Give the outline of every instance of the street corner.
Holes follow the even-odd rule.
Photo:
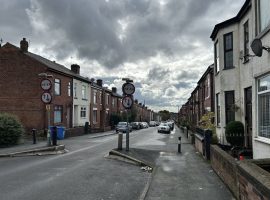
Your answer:
[[[129,151],[114,149],[109,152],[109,154],[105,157],[122,161],[139,166],[141,166],[141,168],[143,171],[152,172],[154,165],[144,160],[143,160],[133,152],[136,150],[130,149]]]
[[[19,151],[4,153],[5,154],[0,154],[0,158],[9,157],[16,157],[33,156],[38,156],[53,155],[57,155],[66,153],[70,152],[66,149],[65,150],[65,145],[59,145],[55,146],[43,147],[32,149],[28,149]]]

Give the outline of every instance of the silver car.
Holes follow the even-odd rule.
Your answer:
[[[132,133],[132,127],[129,123],[125,122],[119,122],[116,127],[116,132],[123,132],[123,133],[127,132],[128,129],[130,133],[131,131]]]

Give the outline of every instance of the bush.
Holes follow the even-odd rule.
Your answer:
[[[212,131],[212,135],[211,142],[213,144],[217,144],[218,142],[218,140],[216,132],[216,127],[214,123],[213,124],[215,115],[213,112],[209,112],[205,114],[204,114],[201,119],[200,122],[200,126],[198,126],[202,129],[208,129]]]
[[[7,146],[17,144],[19,139],[23,135],[24,131],[23,127],[19,120],[15,116],[5,113],[0,113],[0,146]]]
[[[233,146],[242,146],[244,142],[244,126],[242,122],[238,121],[232,121],[227,124],[225,129],[225,133],[227,141]]]

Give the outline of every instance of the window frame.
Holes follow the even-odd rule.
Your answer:
[[[63,106],[61,105],[54,105],[54,124],[62,123],[63,121]],[[58,119],[56,122],[56,120],[58,116],[56,116],[57,113],[55,112],[60,112],[60,122]]]
[[[96,124],[97,122],[97,110],[93,110],[93,123]]]
[[[220,70],[220,60],[219,45],[219,41],[217,40],[214,45],[214,53],[215,61],[214,59],[215,63],[215,74],[218,74]]]
[[[230,110],[230,106],[234,104],[235,104],[235,91],[233,90],[229,91],[224,91],[225,107],[225,122],[226,126],[229,122],[233,121],[235,121],[235,112],[234,110]],[[230,95],[228,94],[233,94],[233,103],[230,105],[228,102],[227,95]],[[231,120],[229,121],[229,114],[230,114],[229,112],[233,113],[233,120]]]
[[[94,91],[93,94],[93,103],[96,104],[97,104],[97,91]]]
[[[87,116],[87,110],[86,106],[82,106],[80,112],[80,117],[82,118],[86,118]]]
[[[71,82],[68,82],[68,95],[70,98],[71,94]]]
[[[257,84],[256,91],[257,103],[256,107],[257,107],[257,137],[269,143],[270,142],[270,138],[270,133],[266,133],[269,137],[266,137],[260,134],[261,130],[260,129],[260,113],[261,115],[260,110],[260,96],[266,95],[270,97],[270,87],[265,90],[260,91],[259,88],[260,85],[259,82],[261,79],[268,77],[270,78],[270,74],[266,74],[268,75],[265,75],[261,77],[257,78],[256,82]],[[269,102],[269,107],[268,111],[270,110],[270,104]],[[261,109],[264,110],[266,113],[265,109]]]
[[[217,121],[216,119],[216,125],[219,126],[220,126],[220,121],[221,117],[220,114],[221,116],[220,107],[220,93],[217,93],[216,96],[216,108],[217,112],[216,115],[217,119],[216,117]]]
[[[86,88],[88,88],[84,85],[83,84],[81,90],[82,96],[82,100],[87,100],[87,92]]]
[[[233,48],[233,32],[230,32],[223,35],[223,45],[224,49],[223,47],[224,53],[224,70],[230,69],[234,68],[234,62],[233,55],[234,57]],[[232,52],[232,66],[228,66],[228,63],[226,61],[227,54],[229,53]],[[231,36],[231,48],[227,49],[226,46],[226,38],[229,36]]]
[[[249,20],[248,20],[243,24],[243,28],[244,38],[243,36],[244,42],[243,40],[244,46],[244,63],[249,61],[249,36],[250,35],[249,32]]]
[[[261,0],[257,0],[257,11],[258,9],[257,13],[258,17],[257,16],[258,21],[257,19],[258,27],[257,25],[259,33],[264,32],[265,30],[270,28],[270,17],[269,20],[268,24],[264,27],[262,27],[262,19],[261,12],[262,14],[261,9]]]
[[[74,92],[74,98],[77,98],[77,83],[75,81],[74,86],[74,90],[73,88]]]
[[[54,81],[54,95],[56,96],[60,96],[61,94],[61,79],[55,78]],[[58,88],[59,91],[57,91]]]

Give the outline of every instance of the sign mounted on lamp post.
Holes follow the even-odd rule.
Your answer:
[[[131,95],[134,94],[135,90],[135,87],[132,83],[128,82],[124,84],[123,83],[122,89],[123,93],[127,95]]]
[[[41,97],[42,102],[46,104],[50,104],[52,100],[52,97],[50,93],[48,92],[44,92]]]
[[[133,103],[133,98],[130,96],[125,96],[124,98],[123,96],[122,103],[123,107],[126,109],[130,109],[132,107]]]

